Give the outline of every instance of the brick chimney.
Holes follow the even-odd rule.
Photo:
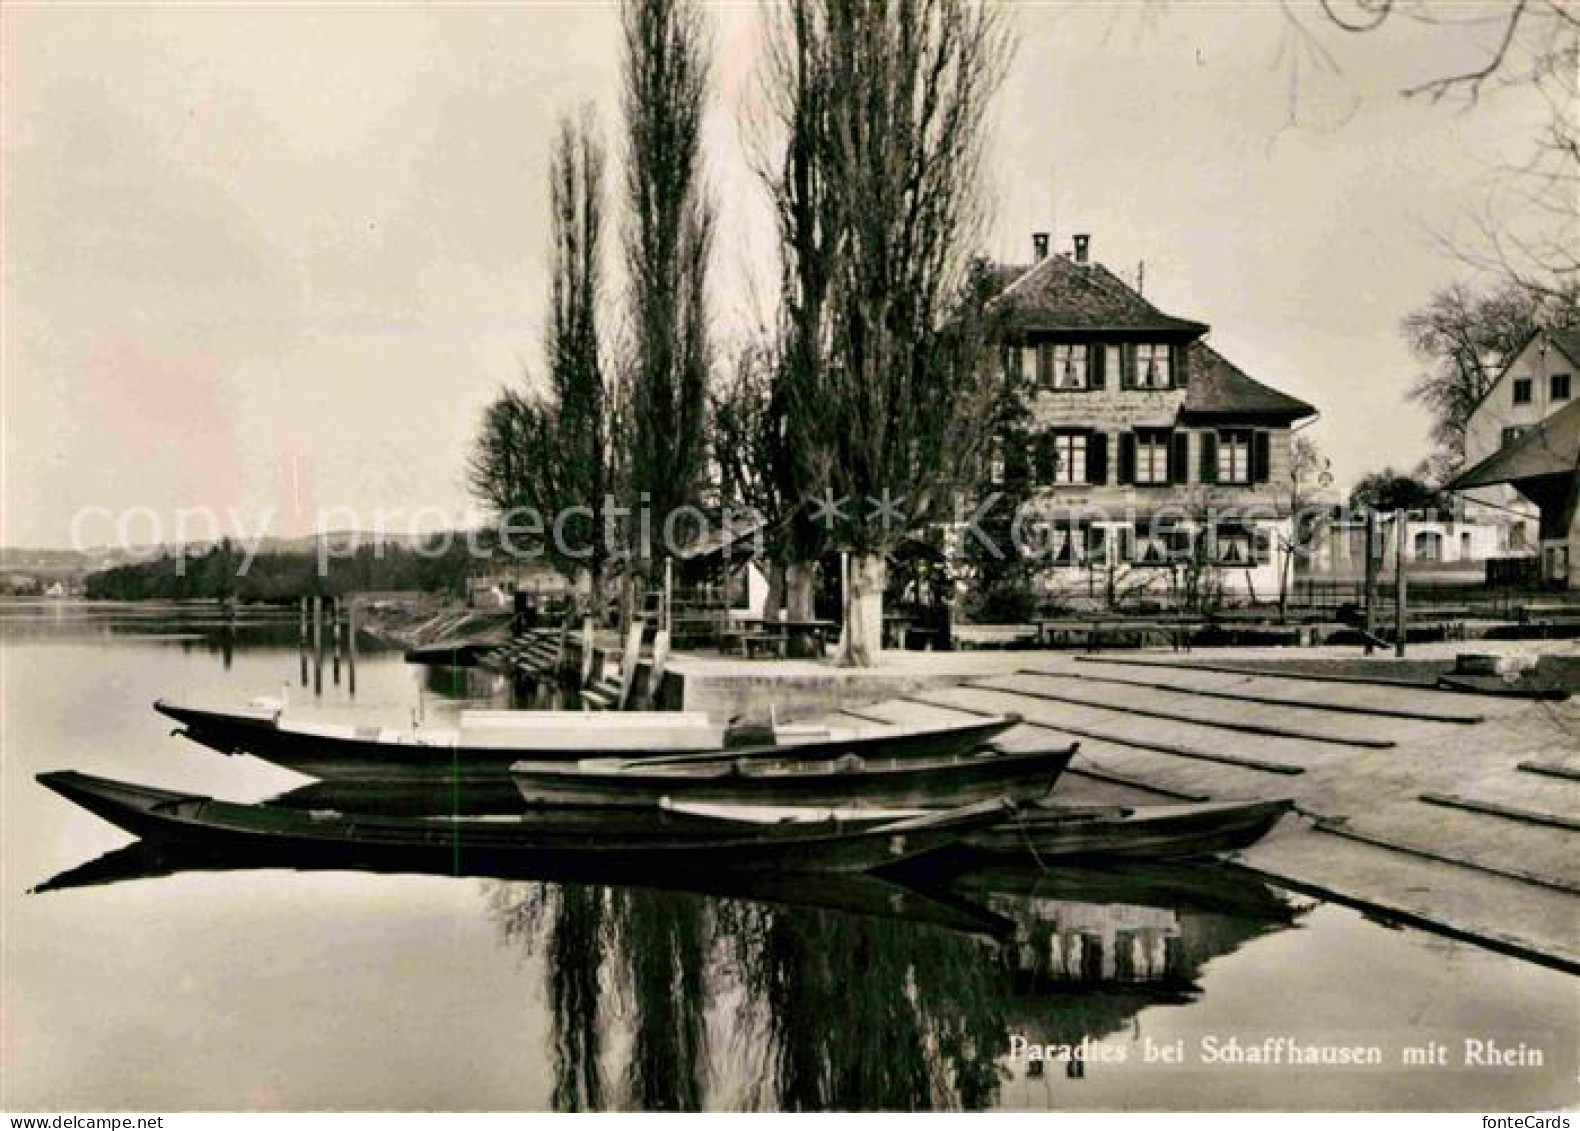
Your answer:
[[[1075,262],[1079,264],[1085,264],[1089,262],[1090,234],[1075,234],[1073,237]]]
[[[1032,236],[1034,253],[1033,260],[1039,262],[1048,257],[1050,248],[1050,234],[1046,232],[1034,232]]]

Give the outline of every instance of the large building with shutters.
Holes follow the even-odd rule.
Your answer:
[[[999,440],[992,475],[1026,492],[1046,589],[1113,593],[1180,585],[1185,571],[1227,593],[1267,599],[1276,595],[1291,523],[1291,427],[1315,414],[1313,407],[1252,378],[1207,344],[1208,325],[1165,313],[1090,256],[1090,240],[1077,235],[1071,253],[1050,255],[1045,236],[1036,236],[1031,266],[1003,270],[999,304],[1005,328],[1004,361],[1026,390],[1021,423]]]

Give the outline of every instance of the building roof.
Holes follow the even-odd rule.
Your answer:
[[[1580,326],[1555,329],[1548,332],[1549,338],[1553,343],[1569,360],[1573,364],[1580,367]]]
[[[1251,416],[1292,421],[1315,415],[1316,409],[1310,404],[1258,382],[1225,358],[1205,342],[1191,343],[1187,353],[1188,383],[1182,414],[1187,417]]]
[[[1457,491],[1554,475],[1575,474],[1580,468],[1580,401],[1575,401],[1542,421],[1455,478],[1447,487]]]
[[[1501,384],[1504,378],[1518,360],[1534,342],[1545,336],[1547,340],[1573,364],[1580,368],[1580,326],[1532,330],[1519,347],[1502,359],[1498,372],[1476,400],[1467,417],[1471,417],[1490,401],[1493,393]]]
[[[749,556],[755,551],[755,540],[765,528],[765,524],[755,512],[746,515],[732,514],[727,509],[717,526],[710,524],[688,545],[678,551],[677,555],[683,562],[715,556],[732,557],[742,552]]]
[[[1031,266],[996,265],[993,269],[1002,289],[995,301],[1005,304],[1010,325],[1014,330],[1151,332],[1192,339],[1187,356],[1189,383],[1182,413],[1199,417],[1253,417],[1290,422],[1316,414],[1314,406],[1258,382],[1199,339],[1210,328],[1205,324],[1165,314],[1100,263],[1079,263],[1066,256],[1054,255]]]
[[[1154,332],[1195,337],[1209,329],[1205,324],[1175,317],[1162,312],[1100,263],[1080,263],[1061,255],[1050,255],[1030,267],[1005,266],[995,269],[1004,287],[996,301],[1004,304],[1011,326],[1017,330]]]

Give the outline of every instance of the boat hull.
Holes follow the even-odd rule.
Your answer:
[[[1294,805],[1289,799],[1130,806],[1075,808],[1048,801],[1028,804],[1000,826],[966,837],[950,854],[987,863],[999,861],[1045,864],[1060,860],[1088,863],[1173,860],[1209,856],[1244,848],[1262,838]],[[928,810],[885,809],[832,811],[810,807],[706,804],[690,800],[665,799],[660,806],[677,815],[760,826],[792,821],[836,818],[852,822],[878,823],[921,815]]]
[[[223,712],[179,705],[160,700],[154,708],[180,724],[179,734],[226,755],[246,754],[323,781],[349,781],[478,778],[504,779],[513,763],[521,761],[573,763],[598,753],[585,747],[471,746],[440,738],[425,742],[418,732],[400,732],[398,741],[382,728],[345,728],[352,733],[324,733],[281,725],[277,716],[258,712]],[[979,748],[1020,720],[1012,715],[960,727],[905,731],[778,746],[763,744],[727,748],[731,757],[768,757],[793,752],[796,757],[839,757],[850,753],[868,757],[942,757]],[[617,752],[622,758],[686,758],[667,749],[623,750]]]
[[[1288,800],[1145,806],[1127,810],[1127,815],[1109,820],[1098,815],[1090,819],[1060,817],[1055,810],[1027,809],[1000,827],[975,834],[963,840],[958,850],[986,860],[1029,860],[1037,862],[1072,860],[1087,862],[1181,859],[1214,855],[1247,847],[1265,835],[1294,805]]]
[[[567,806],[652,807],[667,798],[735,804],[769,803],[779,805],[892,808],[963,806],[1006,795],[1018,801],[1046,797],[1068,766],[1077,747],[1053,750],[961,756],[950,759],[897,759],[876,769],[842,770],[833,762],[825,772],[757,773],[750,763],[721,761],[707,768],[713,776],[683,776],[633,764],[615,768],[517,764],[510,775],[529,806]]]
[[[571,873],[661,870],[672,875],[771,870],[786,872],[860,872],[914,860],[943,849],[969,833],[1002,821],[1010,810],[999,800],[936,816],[853,831],[834,822],[749,835],[728,829],[610,835],[596,824],[572,830],[535,828],[530,821],[432,820],[362,817],[236,804],[69,772],[39,774],[38,782],[116,826],[150,841],[200,846],[250,855],[311,849],[319,858],[354,868],[369,864],[422,871],[439,867],[458,872],[491,870],[511,862]]]

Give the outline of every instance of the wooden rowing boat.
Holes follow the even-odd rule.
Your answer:
[[[38,774],[39,783],[117,826],[147,839],[247,852],[308,848],[353,867],[369,858],[388,865],[464,867],[505,860],[553,867],[643,871],[653,869],[669,873],[772,870],[791,872],[860,871],[895,864],[940,850],[963,836],[1003,821],[1013,806],[999,798],[945,812],[854,829],[833,821],[748,829],[722,822],[663,824],[663,814],[653,814],[651,826],[639,830],[628,821],[612,832],[607,822],[546,826],[518,818],[502,820],[370,817],[239,804],[66,771]]]
[[[763,731],[734,732],[697,712],[462,711],[456,728],[395,728],[286,719],[283,706],[219,711],[158,700],[155,709],[180,724],[177,733],[225,754],[248,754],[322,780],[387,779],[401,777],[502,776],[517,761],[573,762],[600,754],[627,758],[715,756],[726,750],[734,758],[775,757],[792,748],[798,756],[835,758],[852,754],[865,757],[936,756],[975,750],[1021,720],[1010,714],[947,726],[788,727],[769,732],[773,740],[762,742]]]
[[[1004,824],[963,837],[958,850],[979,859],[1027,859],[1038,862],[1061,860],[1105,861],[1179,859],[1212,855],[1245,847],[1264,836],[1294,805],[1289,799],[1136,806],[1070,807],[1046,800],[1025,804]],[[708,819],[733,820],[744,825],[771,826],[800,821],[840,821],[858,828],[874,822],[913,818],[927,813],[926,809],[835,810],[806,807],[731,805],[665,800],[660,807],[678,814]]]
[[[853,753],[834,758],[791,754],[776,757],[691,759],[648,763],[605,759],[578,763],[520,762],[511,767],[511,777],[529,806],[651,807],[668,798],[736,804],[769,803],[784,805],[831,806],[859,805],[874,808],[958,806],[1002,795],[1022,800],[1046,797],[1074,756],[1077,745],[1013,753],[994,748],[940,757],[867,758]]]

